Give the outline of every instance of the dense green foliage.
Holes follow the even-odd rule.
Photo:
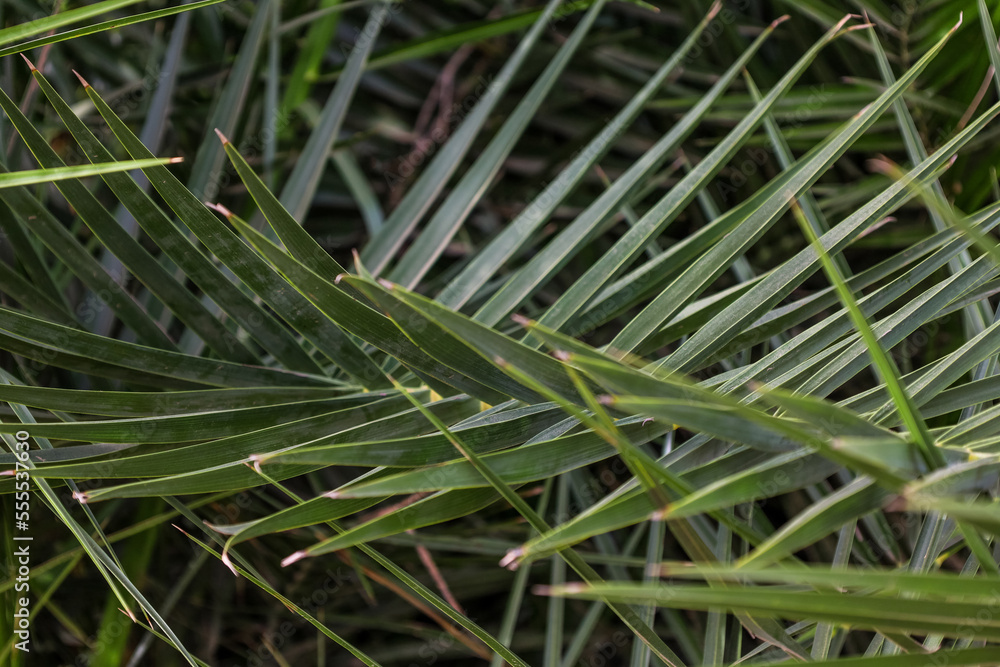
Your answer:
[[[61,665],[402,665],[689,666],[796,662],[881,667],[1000,664],[1000,508],[999,250],[992,234],[999,221],[1000,8],[985,0],[641,2],[238,0],[192,2],[2,0],[0,10],[0,461],[1,663]],[[20,608],[30,610],[30,640],[16,634]]]

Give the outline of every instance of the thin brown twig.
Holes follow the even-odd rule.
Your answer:
[[[28,85],[21,102],[20,109],[23,114],[27,114],[37,94],[40,89],[37,82],[33,76],[29,78]],[[42,47],[40,55],[37,60],[37,68],[39,72],[43,72],[53,44],[49,44]],[[7,151],[8,156],[12,152],[18,135],[13,134],[8,142]],[[56,33],[54,29],[45,34],[50,36]],[[61,11],[61,7],[57,6],[53,15]]]
[[[964,113],[957,126],[955,131],[961,131],[971,119],[975,111],[981,103],[992,82],[995,71],[993,65],[990,65],[982,84],[974,98]]]
[[[430,492],[419,492],[410,495],[395,504],[375,510],[360,517],[361,523],[365,523],[372,520],[376,519],[404,508],[430,495]]]
[[[458,612],[465,615],[464,610],[451,591],[450,588],[436,564],[430,551],[423,545],[417,542],[415,546],[419,558],[426,568],[445,600]],[[416,533],[413,529],[405,531],[416,539]]]
[[[492,651],[476,639],[470,636],[461,629],[452,624],[449,620],[411,594],[404,590],[398,585],[372,570],[364,565],[359,565],[369,578],[393,592],[412,606],[426,615],[436,623],[446,632],[468,648],[477,656],[488,661],[492,655]],[[346,554],[338,554],[343,559],[347,558]]]

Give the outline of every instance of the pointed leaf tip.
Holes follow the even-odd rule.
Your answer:
[[[367,273],[357,248],[352,248],[352,256],[354,264],[355,270],[359,275],[364,275]]]
[[[227,549],[224,549],[221,558],[222,563],[233,573],[233,575],[238,577],[239,575],[235,567],[229,558]]]
[[[265,458],[256,454],[254,454],[249,457],[247,464],[249,466],[251,462],[253,468],[257,474],[263,476],[262,467],[261,467],[264,462],[266,462]]]
[[[776,19],[769,25],[769,29],[773,30],[778,26],[790,19],[790,15],[786,14],[781,16]]]
[[[221,204],[217,203],[205,202],[205,205],[209,208],[217,212],[225,217],[229,220],[234,215],[228,208]]]
[[[185,535],[190,535],[185,530],[176,524],[171,523],[171,527],[172,526],[179,531]]]
[[[91,86],[90,85],[76,70],[72,70],[73,74],[76,76],[83,86],[84,88],[88,88]]]
[[[22,53],[20,54],[32,72],[38,71],[37,70],[37,69],[34,65],[28,58],[27,56]]]
[[[224,146],[225,145],[230,143],[230,142],[226,136],[217,128],[213,129],[217,135]]]
[[[649,519],[656,522],[665,520],[669,517],[670,513],[670,507],[665,507],[654,511],[651,513]]]
[[[853,16],[852,14],[846,14],[842,19],[835,24],[834,28],[831,32],[835,35],[839,33],[839,32],[843,27]]]
[[[515,313],[510,316],[510,319],[517,324],[523,327],[527,327],[532,324],[532,320],[522,315]]]
[[[286,567],[306,557],[307,553],[304,551],[298,551],[283,559],[281,562],[282,567]]]
[[[866,161],[866,165],[871,172],[882,174],[888,174],[891,167],[885,158],[873,158]]]
[[[519,547],[509,551],[501,560],[499,563],[500,566],[512,571],[517,569],[519,565],[517,562],[523,554],[523,548]]]
[[[548,596],[552,595],[553,586],[544,585],[536,585],[532,587],[532,594],[540,596]]]

